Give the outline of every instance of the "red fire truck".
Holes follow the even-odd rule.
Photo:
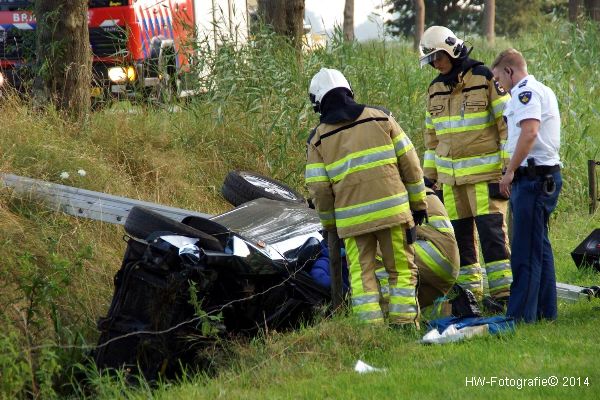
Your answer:
[[[124,96],[162,96],[185,95],[186,73],[190,72],[190,61],[194,55],[193,43],[198,26],[196,19],[206,13],[206,2],[190,0],[89,0],[88,20],[90,43],[93,56],[93,75],[92,96],[98,97],[114,94]],[[0,84],[9,84],[20,89],[24,88],[27,67],[33,64],[35,51],[35,39],[33,33],[37,22],[32,14],[33,0],[0,0]]]

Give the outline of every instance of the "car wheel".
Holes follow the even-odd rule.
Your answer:
[[[278,181],[256,173],[245,171],[231,171],[226,177],[222,189],[223,197],[234,206],[238,206],[246,202],[261,198],[265,198],[275,200],[279,200],[302,204],[307,202],[304,197],[286,185]]]
[[[208,250],[223,251],[223,247],[216,238],[206,233],[174,220],[156,212],[143,207],[134,206],[129,213],[124,226],[126,233],[134,237],[144,239],[148,237],[151,233],[159,231],[166,231],[181,235],[197,238],[200,240],[199,245],[204,249]]]

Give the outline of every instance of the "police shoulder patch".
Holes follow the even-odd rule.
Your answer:
[[[494,84],[496,91],[499,96],[503,96],[507,94],[506,90],[500,85],[498,81],[494,80]]]
[[[530,91],[524,91],[520,93],[519,93],[518,97],[520,102],[523,104],[528,104],[531,99],[532,95],[532,92]]]
[[[517,88],[521,88],[527,85],[527,80],[525,80],[517,86],[519,87]]]

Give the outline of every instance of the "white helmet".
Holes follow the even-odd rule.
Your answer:
[[[335,69],[322,68],[319,72],[314,75],[309,86],[309,96],[315,112],[320,112],[320,105],[322,100],[327,93],[333,89],[338,88],[347,88],[350,92],[351,96],[353,96],[353,92],[349,83],[342,73]]]
[[[459,57],[464,46],[463,40],[457,38],[455,34],[448,28],[440,26],[431,26],[424,32],[419,44],[420,58],[420,65],[421,67],[434,61],[439,55],[439,51],[444,51],[451,57],[455,59]]]

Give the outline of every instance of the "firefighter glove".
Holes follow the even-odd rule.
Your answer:
[[[413,219],[416,225],[422,225],[423,221],[429,222],[427,212],[426,210],[418,210],[412,212]]]

